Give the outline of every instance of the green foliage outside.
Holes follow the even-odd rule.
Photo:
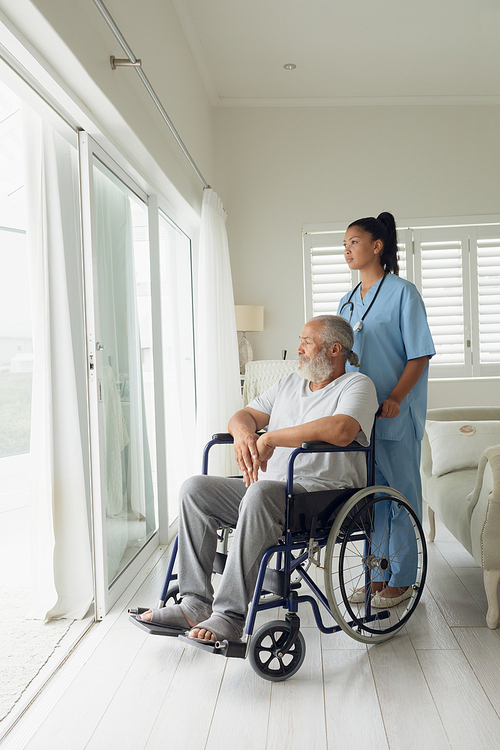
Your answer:
[[[29,452],[30,446],[32,373],[0,373],[0,457]]]

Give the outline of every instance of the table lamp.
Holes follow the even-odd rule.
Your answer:
[[[263,306],[240,305],[235,305],[236,326],[238,333],[243,334],[239,337],[239,355],[240,373],[244,373],[246,363],[253,360],[253,353],[251,345],[245,335],[246,332],[263,331],[264,314],[264,310]]]

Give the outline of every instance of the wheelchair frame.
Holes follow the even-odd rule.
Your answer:
[[[357,640],[367,643],[376,643],[392,637],[407,621],[417,606],[425,583],[427,556],[424,537],[420,522],[410,505],[400,493],[387,487],[373,485],[375,461],[375,424],[367,447],[354,442],[344,448],[321,442],[304,443],[292,451],[289,457],[286,485],[286,520],[283,538],[263,554],[246,623],[246,641],[198,641],[185,635],[177,636],[194,646],[228,657],[249,658],[253,668],[264,679],[275,681],[287,679],[299,669],[305,656],[305,642],[300,631],[299,604],[310,604],[317,627],[322,633],[331,634],[343,630]],[[372,612],[370,587],[372,571],[385,571],[390,564],[386,556],[372,553],[370,535],[373,531],[375,506],[380,507],[383,501],[407,514],[414,529],[420,563],[410,597],[403,613],[397,613],[393,623],[393,612],[387,609]],[[319,452],[365,452],[367,460],[367,487],[362,489],[334,490],[317,493],[293,494],[293,479],[294,463],[298,455]],[[355,567],[364,569],[355,579],[362,577],[365,589],[365,601],[357,608],[350,604],[342,577],[335,589],[328,585],[328,577],[336,574],[329,569],[329,557],[337,544],[341,544],[339,560],[339,572],[347,559],[346,548],[352,547],[350,553],[355,562]],[[300,500],[315,495],[331,498],[334,513],[323,524],[320,514],[313,511],[307,525],[303,532],[293,531],[297,520],[297,505]],[[170,598],[178,601],[178,587],[170,585],[179,577],[173,572],[179,541],[175,538],[158,607],[162,608]],[[304,567],[305,563],[311,561],[318,565],[314,557],[327,547],[325,570],[328,598]],[[228,445],[234,441],[229,433],[217,433],[204,448],[201,474],[208,474],[209,452],[214,445]],[[254,634],[257,613],[280,607],[288,610],[284,620],[266,623]],[[131,618],[135,624],[153,634],[168,634],[161,625],[140,620],[132,613]],[[226,556],[217,551],[213,573],[222,573]],[[334,627],[324,624],[318,602],[337,623]],[[299,595],[296,590],[306,583],[313,595]],[[268,567],[272,555],[277,555],[275,568]],[[301,577],[295,584],[291,579],[294,571]],[[346,578],[351,577],[349,560],[346,565]],[[359,543],[363,544],[363,552],[355,552]]]

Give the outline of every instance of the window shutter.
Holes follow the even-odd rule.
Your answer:
[[[344,252],[343,243],[345,230],[304,235],[304,259],[306,306],[306,318],[323,314],[336,314],[340,300],[348,292],[359,282],[360,278],[357,271],[351,272],[344,260]],[[398,230],[398,258],[401,277],[413,280],[413,273],[411,252],[412,242],[412,234],[411,229]]]
[[[434,375],[457,377],[472,374],[468,258],[468,227],[447,227],[442,228],[414,229],[415,255],[415,282],[421,293],[426,307],[429,324],[437,354],[432,360]]]
[[[400,277],[412,281],[414,277],[413,270],[413,263],[412,250],[413,242],[411,229],[398,229],[398,257],[399,273]]]
[[[311,292],[310,303],[307,307],[307,317],[325,314],[336,314],[340,300],[345,294],[357,284],[359,280],[357,272],[351,272],[344,259],[343,243],[345,231],[316,234],[305,235],[304,242],[306,264],[310,269],[310,288]],[[307,283],[306,285],[306,300],[307,298]]]
[[[466,217],[463,226],[442,223],[414,228],[406,227],[398,228],[398,253],[400,276],[414,282],[422,295],[426,307],[429,324],[436,348],[436,355],[431,362],[432,377],[446,377],[495,376],[500,374],[500,223],[485,224],[473,223],[476,217]],[[343,242],[344,230],[325,230],[318,233],[304,235],[304,259],[306,306],[308,316],[336,312],[340,298],[359,282],[359,274],[348,269],[343,260]]]
[[[473,309],[477,310],[478,324],[474,334],[473,342],[474,360],[474,374],[480,375],[497,374],[500,363],[500,225],[471,227],[470,233],[471,251],[472,299]]]

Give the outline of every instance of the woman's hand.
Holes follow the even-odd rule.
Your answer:
[[[430,356],[425,355],[421,357],[409,360],[406,365],[401,376],[396,385],[386,399],[380,403],[381,413],[378,418],[396,418],[400,412],[400,405],[411,389],[415,386],[429,362]]]
[[[397,417],[400,412],[400,404],[393,398],[389,397],[380,403],[380,413],[377,419],[383,418],[387,418],[391,419]]]

